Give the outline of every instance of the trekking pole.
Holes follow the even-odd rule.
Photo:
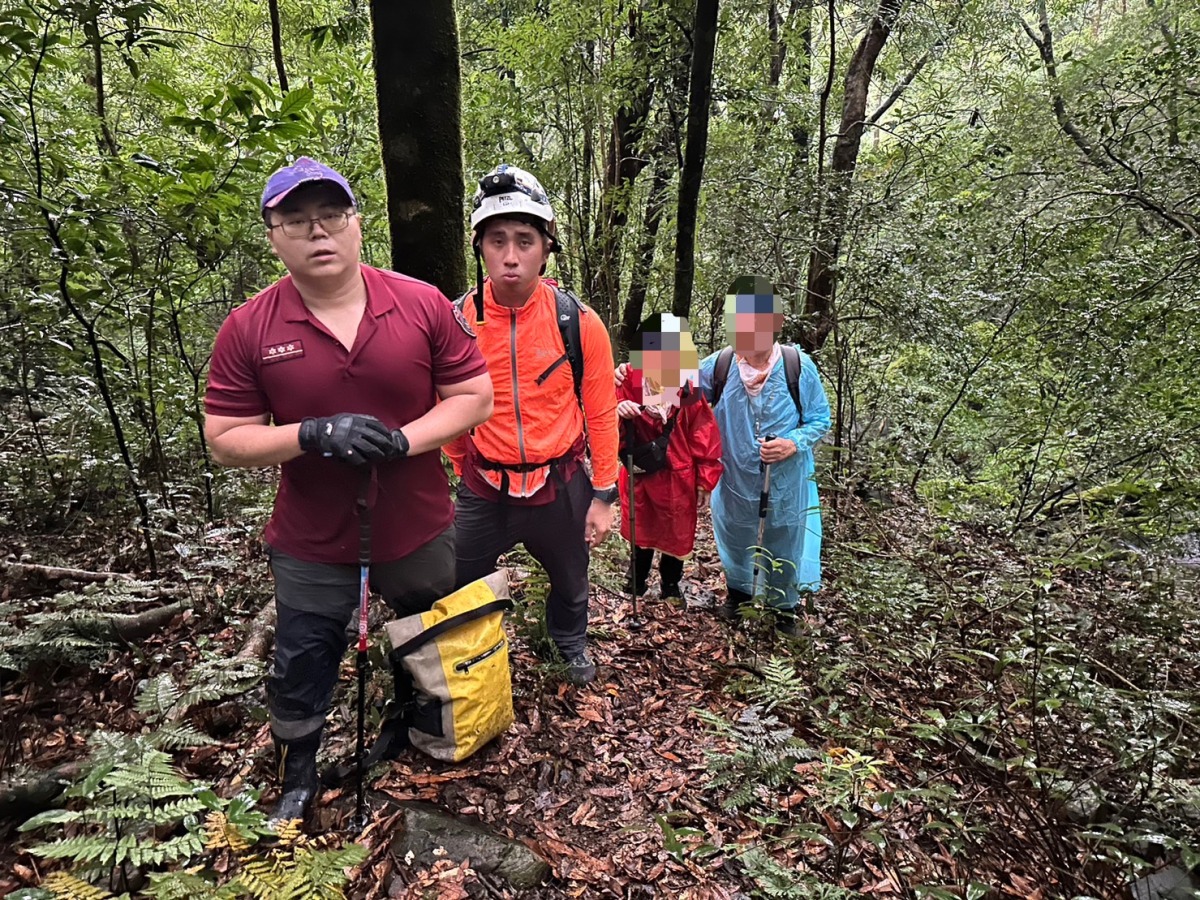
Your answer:
[[[762,564],[761,555],[765,553],[763,545],[768,504],[770,480],[770,472],[771,464],[763,462],[760,457],[760,471],[762,475],[762,484],[759,501],[759,522],[757,535],[756,554],[759,558],[755,565],[754,569],[751,598],[757,601],[759,576],[762,570]],[[769,434],[764,437],[764,443],[775,439],[775,435]]]
[[[361,832],[365,825],[364,771],[365,751],[365,703],[368,656],[369,571],[371,554],[371,539],[370,512],[367,499],[372,477],[372,470],[369,466],[365,472],[357,503],[359,518],[360,546],[359,550],[360,590],[357,651],[356,664],[358,678],[356,776],[356,812],[351,824],[353,832]]]
[[[635,469],[633,451],[635,439],[635,419],[626,420],[628,454],[627,459],[630,526],[630,567],[629,576],[632,599],[633,616],[629,623],[630,628],[635,630],[643,627],[639,616],[637,582],[637,569],[636,558],[637,554],[636,533]]]

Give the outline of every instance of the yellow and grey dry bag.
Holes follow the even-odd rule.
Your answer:
[[[405,717],[410,744],[437,759],[456,763],[468,757],[510,726],[514,718],[507,637],[503,625],[503,613],[514,608],[508,590],[506,569],[469,584],[435,603],[429,611],[387,623],[385,627],[393,649],[389,655],[393,669],[406,671],[412,682],[412,696]]]

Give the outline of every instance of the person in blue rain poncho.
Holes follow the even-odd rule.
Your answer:
[[[783,349],[776,339],[783,323],[782,302],[769,280],[745,275],[735,280],[725,299],[725,330],[734,354],[714,411],[722,441],[724,473],[712,495],[712,519],[718,551],[725,571],[728,596],[720,612],[727,620],[736,618],[739,608],[754,601],[755,564],[762,565],[756,590],[784,632],[794,632],[794,611],[802,594],[808,595],[820,589],[822,528],[812,449],[830,428],[830,409],[817,369],[810,357],[799,349],[798,409],[787,382]],[[762,542],[765,555],[758,552],[759,500],[763,482],[762,464],[770,464],[769,500]],[[720,352],[700,361],[700,387],[711,403],[714,398],[714,372]]]

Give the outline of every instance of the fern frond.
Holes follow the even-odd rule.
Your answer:
[[[144,715],[161,718],[170,713],[180,699],[182,692],[172,676],[168,673],[164,672],[147,682],[139,694],[135,706],[136,710]]]
[[[303,821],[296,819],[278,822],[275,828],[275,834],[280,844],[286,847],[291,847],[304,843],[305,837],[301,829]]]
[[[170,750],[186,749],[220,743],[195,727],[185,724],[172,722],[161,726],[148,736],[151,744],[157,749]]]
[[[197,830],[165,840],[152,843],[146,842],[128,853],[128,859],[136,866],[161,866],[187,860],[204,852],[204,836]]]
[[[51,842],[34,845],[29,852],[41,857],[53,859],[69,859],[78,864],[85,863],[102,862],[106,865],[112,865],[118,854],[128,849],[136,839],[132,836],[128,836],[115,843],[109,835],[87,834],[58,839]]]
[[[160,826],[171,825],[190,815],[197,814],[205,808],[203,802],[194,797],[185,797],[162,804],[151,804],[143,800],[121,801],[110,804],[99,803],[83,811],[76,820],[92,824],[102,824],[116,821],[142,823],[152,826]]]
[[[51,891],[55,897],[64,900],[107,900],[114,897],[111,893],[64,872],[55,872],[47,876],[42,886]]]
[[[368,857],[366,847],[356,844],[350,844],[337,850],[313,850],[303,848],[295,853],[295,871],[287,883],[310,890],[310,895],[333,899],[342,897],[342,887],[346,882],[346,870],[360,863]]]
[[[207,850],[215,850],[228,849],[238,854],[243,854],[251,847],[253,842],[247,838],[235,824],[231,823],[224,812],[214,811],[207,816],[205,824],[206,839],[205,846]]]
[[[238,894],[225,894],[208,879],[199,874],[203,869],[201,865],[181,870],[162,873],[147,873],[151,884],[143,890],[146,895],[157,900],[219,900],[225,896],[234,897]]]
[[[706,751],[711,786],[717,789],[732,788],[732,792],[721,802],[726,809],[747,807],[771,788],[776,788],[793,778],[796,762],[814,757],[814,752],[795,736],[792,728],[783,725],[775,715],[762,715],[764,710],[758,705],[744,709],[735,723],[711,713],[701,712],[699,717],[735,747],[732,752]]]

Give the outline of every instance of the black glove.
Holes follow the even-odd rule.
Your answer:
[[[391,458],[403,458],[407,456],[409,451],[410,445],[408,439],[399,428],[391,430]]]
[[[385,460],[395,452],[391,433],[377,418],[368,415],[341,413],[331,417],[302,419],[299,432],[299,442],[301,449],[307,452],[316,452],[355,465],[371,464]]]

